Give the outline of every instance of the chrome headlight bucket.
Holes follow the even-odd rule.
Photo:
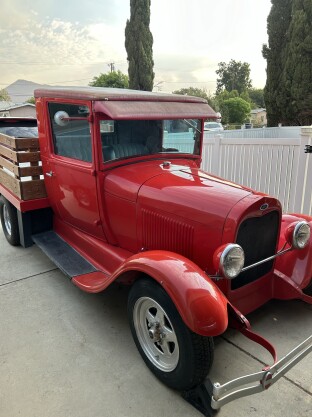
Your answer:
[[[245,256],[242,247],[237,244],[228,244],[220,251],[221,247],[217,252],[216,257],[219,261],[218,270],[224,277],[228,279],[232,279],[238,276],[242,269],[244,265],[245,260]]]
[[[296,224],[293,231],[292,238],[292,246],[297,249],[302,249],[306,247],[309,241],[311,232],[310,227],[310,225],[305,221],[301,221]]]

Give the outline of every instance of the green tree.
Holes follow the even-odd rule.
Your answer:
[[[107,73],[102,73],[98,76],[95,76],[91,82],[89,84],[90,86],[99,87],[123,88],[128,88],[129,86],[129,80],[127,75],[122,73],[119,69],[118,71],[114,71]]]
[[[0,101],[11,101],[11,99],[6,89],[1,89],[0,92]]]
[[[224,113],[225,109],[223,106],[224,101],[229,100],[227,99],[239,97],[239,94],[237,90],[227,91],[228,90],[224,90],[218,94],[217,93],[213,99],[213,103],[214,101],[215,105],[213,108],[217,111],[221,112],[222,110]],[[226,123],[227,123],[227,119],[225,114],[223,115],[222,113],[222,120]]]
[[[209,105],[214,108],[215,104],[215,102],[214,98],[207,94],[207,91],[204,89],[192,87],[187,87],[189,88],[182,88],[178,90],[176,90],[172,92],[173,94],[186,95],[192,96],[199,97],[206,99]]]
[[[241,124],[245,122],[249,119],[251,108],[250,103],[244,100],[240,97],[236,97],[234,98],[230,98],[222,102],[221,107],[222,121],[225,123]]]
[[[219,68],[216,72],[219,77],[217,80],[217,86],[216,93],[218,94],[224,89],[228,91],[237,90],[240,95],[243,92],[252,87],[250,76],[250,66],[247,62],[236,61],[232,59],[228,64],[224,62],[220,62],[218,65]]]
[[[291,13],[292,17],[287,36],[287,42],[285,50],[285,57],[282,80],[282,85],[285,90],[280,96],[278,104],[282,110],[281,113],[281,123],[288,125],[308,125],[312,124],[312,49],[312,0],[293,0]]]
[[[247,91],[249,98],[250,99],[252,108],[265,108],[264,93],[264,89],[260,89],[252,88]]]
[[[292,4],[293,0],[271,0],[272,4],[271,10],[267,20],[268,45],[263,45],[262,53],[267,62],[267,79],[264,91],[264,96],[267,113],[268,126],[275,126],[282,120],[283,104],[286,98],[285,94],[286,92],[283,77],[283,73],[285,62],[285,50],[287,42],[287,36],[291,20]]]
[[[129,82],[130,88],[138,90],[152,91],[153,87],[154,75],[153,68],[154,64],[153,57],[153,37],[149,28],[150,20],[150,10],[151,0],[130,0],[130,20],[127,20],[125,31],[125,45],[127,53],[128,66]]]
[[[26,100],[26,102],[31,104],[35,104],[35,98],[34,97],[30,97],[30,98]]]

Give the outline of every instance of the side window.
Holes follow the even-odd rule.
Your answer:
[[[53,138],[54,154],[87,162],[92,162],[92,153],[90,129],[89,122],[88,123],[89,110],[87,106],[81,105],[54,103],[49,103],[49,112]]]

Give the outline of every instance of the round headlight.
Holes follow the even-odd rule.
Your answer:
[[[230,244],[225,247],[222,253],[220,259],[219,269],[223,276],[228,279],[232,279],[236,277],[241,271],[244,265],[245,259],[244,252],[240,245],[234,244]]]
[[[310,227],[308,223],[304,221],[302,221],[297,223],[294,229],[292,242],[293,246],[297,249],[301,249],[305,248],[308,243],[310,236]]]

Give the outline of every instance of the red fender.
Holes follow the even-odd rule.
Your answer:
[[[116,272],[113,276],[119,276],[130,271],[139,271],[153,278],[163,287],[174,303],[184,322],[193,332],[206,336],[215,336],[224,332],[228,325],[227,299],[207,275],[195,264],[188,259],[175,253],[155,250],[156,251],[147,251],[133,256],[125,261],[125,262]]]
[[[297,285],[302,289],[308,286],[312,277],[312,235],[309,244],[303,250],[295,249],[284,254],[276,259],[275,269],[281,272],[292,280]],[[312,217],[300,214],[292,214],[290,215],[283,215],[282,219],[280,237],[278,249],[282,248],[286,242],[285,235],[285,231],[291,223],[306,220],[310,225],[312,231]]]
[[[126,283],[131,283],[136,279],[138,274],[145,274],[149,276],[159,283],[165,290],[172,300],[187,327],[196,333],[205,336],[215,336],[223,333],[226,329],[228,325],[228,313],[227,308],[228,300],[208,276],[195,264],[188,259],[178,254],[166,251],[154,250],[139,253],[126,259],[116,271],[110,277],[99,271],[72,278],[73,283],[86,292],[93,293],[101,292],[117,279],[121,282]]]

